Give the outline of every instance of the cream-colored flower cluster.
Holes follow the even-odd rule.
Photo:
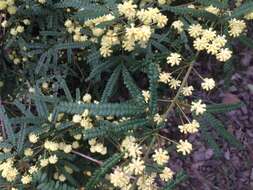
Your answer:
[[[65,24],[65,28],[66,27],[68,32],[73,35],[73,40],[77,42],[85,42],[87,40],[87,36],[86,35],[81,33],[81,29],[82,29],[81,25],[80,25],[76,22],[74,22],[70,20],[66,20],[64,26]]]
[[[213,28],[205,29],[204,30],[200,24],[193,24],[188,28],[188,32],[191,37],[194,38],[193,44],[194,48],[198,51],[204,51],[204,50],[208,53],[212,55],[215,55],[218,60],[222,62],[225,62],[230,59],[232,55],[232,51],[227,48],[225,48],[227,41],[226,37],[224,35],[222,36],[218,34],[217,33]]]
[[[91,153],[98,153],[103,155],[107,154],[107,147],[105,147],[102,143],[98,142],[97,141],[96,139],[92,139],[90,140],[89,141],[90,149]]]
[[[48,1],[44,0],[37,0],[37,2],[41,4],[44,4]]]
[[[28,61],[28,58],[24,56],[25,57],[20,57],[17,53],[16,51],[11,51],[9,54],[10,61],[11,59],[15,65],[17,65],[21,63],[24,63]]]
[[[0,10],[7,10],[8,13],[11,14],[11,15],[16,13],[17,9],[17,7],[15,5],[15,1],[13,0],[1,0],[0,3]]]
[[[81,115],[77,114],[74,115],[72,119],[73,122],[76,123],[80,124],[80,126],[86,129],[89,129],[93,127],[92,119],[89,116],[89,111],[87,110],[85,110]]]
[[[198,132],[198,131],[200,127],[199,123],[195,120],[194,119],[191,123],[183,124],[185,125],[180,125],[178,126],[180,130],[180,132],[186,134],[190,133],[194,133]]]
[[[112,21],[115,19],[115,15],[110,14],[100,17],[86,21],[82,26],[76,22],[68,20],[65,21],[65,26],[68,32],[72,34],[75,41],[79,41],[82,42],[88,40],[92,41],[97,43],[99,41],[98,37],[101,37],[101,43],[100,52],[103,57],[109,57],[113,52],[113,47],[117,45],[121,45],[124,50],[129,51],[133,51],[137,45],[144,48],[147,44],[151,36],[154,31],[155,27],[162,28],[166,25],[168,20],[166,16],[161,13],[158,8],[153,8],[141,9],[131,0],[125,1],[117,6],[119,15],[128,20],[130,23],[129,25],[117,24],[108,30],[97,27],[99,25],[103,23],[103,22]],[[92,31],[92,35],[90,39],[85,35],[80,34],[81,29],[88,27]]]
[[[0,166],[1,176],[7,180],[9,182],[13,182],[15,180],[19,173],[17,169],[18,168],[15,168],[14,164],[14,160],[12,159],[7,159],[7,160],[1,163]]]
[[[230,36],[234,37],[238,37],[239,36],[245,31],[246,27],[247,27],[245,22],[244,21],[244,20],[233,19],[229,21],[229,31],[228,31]]]
[[[120,149],[125,154],[124,158],[128,160],[127,164],[124,164],[115,168],[113,172],[110,174],[109,179],[111,183],[114,187],[119,188],[123,190],[133,188],[133,181],[137,181],[136,184],[139,190],[155,190],[159,188],[156,183],[156,179],[160,176],[160,179],[166,182],[172,179],[175,173],[169,168],[164,166],[169,162],[169,156],[167,151],[160,148],[155,150],[152,156],[154,162],[164,168],[158,173],[146,171],[146,165],[145,161],[146,157],[142,151],[143,149],[137,142],[136,138],[132,136],[128,136],[122,141]]]

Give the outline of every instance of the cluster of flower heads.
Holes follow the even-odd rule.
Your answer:
[[[124,189],[131,189],[132,185],[133,185],[132,181],[137,181],[137,185],[138,189],[142,190],[153,189],[158,189],[156,182],[156,178],[160,177],[160,179],[164,181],[168,181],[173,178],[174,172],[169,168],[165,166],[169,160],[169,156],[166,150],[159,149],[155,151],[152,157],[154,162],[164,168],[158,173],[152,172],[151,173],[146,171],[145,160],[143,153],[143,146],[139,145],[136,138],[132,136],[128,136],[121,142],[120,150],[124,153],[124,157],[127,161],[123,165],[119,166],[110,174],[109,179],[113,186],[117,188]]]
[[[106,15],[93,19],[86,21],[82,26],[80,23],[69,20],[66,20],[65,25],[69,33],[73,34],[74,41],[80,41],[82,42],[88,40],[87,36],[81,33],[81,28],[89,28],[92,32],[92,36],[88,39],[93,42],[98,42],[98,37],[101,37],[100,48],[100,52],[103,57],[109,57],[113,52],[113,47],[117,45],[121,45],[124,50],[129,51],[133,51],[137,44],[141,47],[145,48],[155,28],[162,28],[166,25],[168,20],[166,16],[160,13],[159,9],[157,8],[138,9],[137,5],[132,2],[134,1],[126,1],[121,4],[118,4],[118,9],[119,13],[123,18],[127,19],[130,23],[129,25],[115,24],[112,28],[107,30],[99,28],[98,25],[104,22],[113,21],[115,18],[115,16],[111,14]]]
[[[208,54],[215,55],[218,60],[222,62],[225,62],[230,59],[232,55],[232,51],[225,47],[227,40],[225,36],[218,35],[216,31],[212,29],[214,28],[203,29],[201,25],[199,24],[194,24],[189,27],[188,32],[191,37],[194,38],[193,44],[194,48],[198,51],[206,51]]]
[[[168,167],[167,166],[170,158],[169,153],[167,150],[160,148],[155,149],[151,157],[152,161],[155,165],[159,166],[160,170],[156,172],[150,172],[147,168],[146,164],[150,164],[150,159],[148,162],[144,150],[145,148],[138,144],[137,139],[132,136],[127,136],[121,143],[120,149],[124,154],[124,159],[126,159],[123,164],[115,168],[113,172],[110,174],[109,179],[113,186],[117,188],[124,189],[131,189],[132,185],[133,185],[132,181],[137,181],[137,186],[139,190],[159,189],[156,183],[159,179],[160,180],[167,182],[173,179],[175,172]],[[181,140],[176,144],[177,152],[181,152],[184,155],[189,154],[192,150],[192,145],[186,140]]]
[[[5,160],[0,162],[0,169],[1,177],[5,179],[6,181],[11,183],[19,181],[24,185],[28,185],[32,182],[33,178],[37,175],[39,171],[48,166],[55,167],[54,179],[60,182],[65,182],[66,178],[65,174],[60,170],[57,169],[56,165],[62,157],[59,156],[61,153],[70,154],[72,150],[77,149],[80,147],[79,141],[81,140],[82,136],[81,134],[71,134],[74,140],[69,143],[62,141],[57,140],[55,141],[47,139],[41,140],[39,135],[32,132],[28,134],[27,138],[30,145],[22,151],[24,156],[23,160],[19,160],[14,156]],[[74,171],[68,164],[64,164],[64,171],[71,175]],[[12,148],[1,148],[1,152],[8,153],[12,152]],[[60,121],[64,116],[60,115],[58,121]],[[13,185],[12,190],[17,190]],[[1,143],[3,140],[3,136],[0,139]],[[50,122],[50,116],[49,119]]]

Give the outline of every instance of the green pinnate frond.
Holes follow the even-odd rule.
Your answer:
[[[253,2],[251,1],[247,1],[249,2],[246,2],[242,5],[239,7],[235,9],[234,9],[232,13],[225,17],[225,20],[229,20],[233,18],[236,18],[241,17],[251,12],[252,12],[253,8]]]
[[[86,186],[86,189],[89,190],[94,190],[96,185],[97,185],[100,180],[106,175],[108,171],[112,170],[113,166],[117,164],[120,160],[122,158],[122,154],[114,154],[101,165],[100,168],[95,171],[94,174],[89,180]]]
[[[157,91],[158,85],[158,79],[159,75],[157,65],[153,63],[150,63],[148,69],[149,86],[150,97],[149,104],[149,108],[152,115],[154,115],[156,114],[158,109],[157,108],[157,103],[158,95]]]
[[[179,184],[185,180],[186,180],[187,176],[184,171],[180,171],[182,172],[178,172],[174,180],[168,182],[163,189],[164,190],[172,190]]]
[[[142,103],[144,103],[144,97],[143,97],[140,89],[136,84],[134,80],[130,74],[126,67],[123,67],[123,72],[122,70],[124,83],[130,93],[132,97],[133,98]]]
[[[194,17],[201,17],[212,20],[217,20],[218,18],[217,16],[204,10],[199,10],[191,8],[176,6],[163,6],[163,10],[166,10],[172,12],[177,15],[188,15]]]
[[[227,8],[228,6],[228,4],[224,2],[222,2],[218,0],[195,0],[195,2],[197,2],[201,4],[202,5],[209,6],[213,5],[212,6],[223,9],[223,8]]]
[[[60,112],[74,114],[78,113],[82,113],[85,109],[89,110],[90,114],[96,116],[96,115],[103,116],[132,116],[144,113],[145,111],[144,107],[140,106],[141,105],[136,105],[129,103],[109,103],[91,104],[77,103],[61,102],[57,107],[58,111]]]
[[[116,124],[109,122],[103,122],[103,126],[97,127],[83,131],[84,135],[84,140],[99,137],[109,136],[113,134],[117,134],[124,133],[128,132],[129,130],[133,130],[140,127],[141,128],[142,128],[149,124],[149,120],[147,119],[133,119],[118,123],[120,124]]]
[[[244,106],[244,103],[240,102],[239,103],[227,104],[216,104],[208,105],[207,108],[207,112],[210,113],[224,113],[232,111],[241,107]]]
[[[218,134],[219,135],[226,140],[232,145],[238,148],[242,148],[242,144],[231,134],[228,132],[223,124],[211,114],[209,113],[205,113],[203,117],[204,117],[204,118],[207,123],[205,124],[207,124],[214,128],[215,130]]]
[[[120,64],[119,67],[118,65],[112,74],[107,82],[107,83],[104,90],[101,98],[101,102],[107,102],[110,97],[112,94],[119,77],[121,72],[122,67]]]

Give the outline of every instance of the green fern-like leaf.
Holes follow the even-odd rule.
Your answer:
[[[227,8],[228,4],[225,3],[218,0],[195,0],[195,2],[197,2],[203,5],[208,6],[212,5],[218,8],[224,9],[222,8]]]
[[[86,186],[86,189],[89,190],[94,190],[96,185],[98,184],[101,179],[105,176],[108,171],[112,169],[113,166],[119,162],[122,157],[122,154],[115,154],[112,156],[103,163],[100,167],[100,168],[95,171],[94,174],[89,180]]]
[[[217,16],[204,10],[199,10],[191,8],[176,6],[163,6],[163,10],[166,10],[172,12],[177,15],[191,15],[193,17],[198,17],[196,18],[201,17],[206,18],[210,20],[217,20],[218,18]]]
[[[253,8],[253,2],[251,1],[249,1],[245,3],[239,7],[235,9],[234,9],[232,13],[226,17],[225,16],[225,20],[228,20],[233,18],[237,18],[245,15],[251,12],[252,12]]]
[[[208,123],[208,124],[214,128],[218,134],[226,140],[232,145],[236,147],[241,149],[242,148],[242,144],[232,135],[226,130],[224,125],[217,119],[211,114],[210,113],[206,113],[204,114],[204,118]]]
[[[180,183],[184,181],[187,177],[187,176],[184,171],[182,171],[178,173],[177,174],[174,180],[168,182],[164,188],[162,189],[165,190],[172,190]]]
[[[207,112],[210,113],[224,113],[232,111],[241,107],[244,105],[242,102],[238,102],[240,103],[228,104],[216,104],[208,105],[207,108]]]
[[[209,131],[208,133],[207,125],[206,121],[202,118],[203,119],[199,120],[201,128],[201,131],[202,137],[213,151],[214,151],[214,155],[216,158],[220,157],[222,152],[219,146],[216,142],[215,140],[210,133]]]
[[[109,122],[103,122],[104,125],[100,127],[93,128],[88,130],[84,130],[84,140],[90,139],[94,138],[99,137],[109,136],[113,134],[117,134],[131,130],[133,130],[139,127],[145,127],[147,124],[148,126],[149,120],[147,119],[131,119],[131,120],[119,123],[120,124],[116,124]]]
[[[96,115],[105,116],[132,116],[140,114],[145,112],[145,108],[139,105],[134,105],[130,103],[109,103],[91,104],[77,103],[61,102],[57,107],[58,111],[61,112],[73,114],[82,113],[85,109],[89,110],[90,114],[96,116]]]
[[[240,42],[246,46],[252,49],[253,49],[253,39],[250,38],[244,35],[243,35],[239,37]]]
[[[109,97],[111,96],[114,88],[117,82],[120,75],[121,70],[122,66],[120,65],[116,67],[116,68],[109,79],[103,92],[101,100],[102,104],[103,102],[107,102]]]
[[[141,92],[139,88],[134,81],[134,80],[131,76],[128,70],[124,67],[123,68],[123,72],[122,70],[123,75],[124,83],[130,93],[132,97],[133,98],[134,98],[139,102],[144,103],[144,97],[143,97]]]
[[[159,76],[157,67],[154,63],[150,63],[149,66],[148,70],[149,86],[150,95],[149,106],[150,111],[152,115],[155,115],[157,112],[157,100],[158,96],[157,92],[158,82],[158,76]]]
[[[8,117],[2,104],[0,102],[0,117],[2,120],[4,129],[5,129],[7,136],[9,141],[12,142],[13,145],[15,145],[16,141],[16,139],[13,128],[12,127],[11,123]]]

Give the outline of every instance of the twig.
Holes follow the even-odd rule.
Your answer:
[[[182,89],[185,85],[190,74],[193,68],[193,63],[190,63],[190,65],[185,76],[179,89],[178,89],[177,93],[169,106],[167,110],[163,115],[163,117],[162,115],[163,119],[166,119],[168,115],[174,106],[176,101],[177,101],[178,98],[181,93]]]
[[[93,162],[97,163],[98,165],[102,165],[103,163],[103,162],[98,160],[86,155],[76,151],[72,150],[72,154],[73,153],[82,157]]]

